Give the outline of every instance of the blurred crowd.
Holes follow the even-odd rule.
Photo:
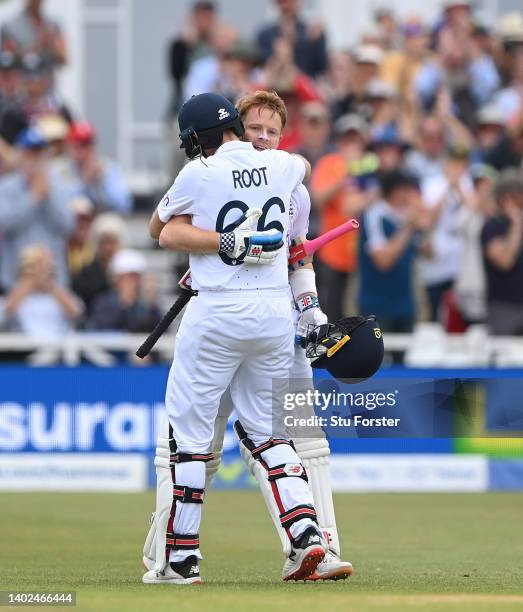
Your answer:
[[[145,259],[141,253],[125,248],[125,217],[132,211],[133,199],[122,172],[115,162],[102,156],[97,149],[97,133],[92,123],[74,115],[55,90],[56,71],[67,62],[67,45],[59,25],[45,16],[41,0],[26,0],[23,12],[1,28],[0,59],[0,329],[23,332],[34,337],[56,338],[73,329],[146,332],[152,329],[161,316],[156,296],[145,278]]]
[[[243,93],[259,89],[275,90],[285,100],[289,116],[280,147],[304,155],[312,162],[310,234],[323,233],[352,217],[360,219],[361,229],[324,247],[315,257],[321,305],[331,321],[338,319],[350,308],[376,314],[384,331],[410,332],[417,320],[439,321],[448,331],[459,332],[476,323],[486,323],[494,334],[523,336],[523,12],[500,15],[496,24],[479,23],[469,0],[442,1],[439,19],[429,24],[419,15],[401,19],[386,7],[375,11],[372,25],[355,45],[333,49],[322,23],[304,18],[299,0],[273,0],[277,17],[249,38],[222,20],[214,2],[195,2],[165,52],[172,94],[168,103],[168,121],[172,129],[172,179],[185,162],[178,146],[177,114],[184,101],[194,94],[215,90],[234,101]],[[68,61],[66,40],[58,24],[44,16],[41,0],[26,0],[23,12],[1,28],[0,50],[0,329],[22,331],[37,336],[58,336],[71,329],[148,332],[160,318],[157,293],[147,279],[146,263],[141,253],[125,248],[125,217],[132,211],[133,199],[119,166],[99,153],[95,126],[73,112],[55,91],[56,72]]]
[[[221,21],[217,6],[211,2],[195,2],[185,26],[169,47],[168,58],[173,90],[169,116],[174,120],[182,102],[197,92],[216,91],[233,100],[252,89],[276,90],[285,101],[290,115],[280,147],[306,156],[314,166],[309,188],[312,200],[311,233],[322,233],[354,216],[361,220],[361,230],[324,247],[315,257],[321,305],[331,321],[340,318],[347,310],[347,288],[360,312],[377,314],[384,331],[409,332],[417,319],[440,321],[448,331],[458,332],[475,323],[487,323],[495,334],[523,334],[523,21],[522,11],[501,15],[495,25],[478,22],[469,0],[443,0],[438,20],[430,24],[417,14],[401,20],[388,7],[375,10],[373,24],[355,46],[332,50],[323,24],[304,19],[299,0],[275,0],[276,20],[263,25],[251,40]]]

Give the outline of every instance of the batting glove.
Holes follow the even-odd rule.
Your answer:
[[[297,344],[302,344],[302,340],[306,338],[308,330],[315,326],[322,325],[328,323],[327,317],[320,308],[318,299],[316,295],[306,294],[308,295],[301,296],[296,302],[301,313],[298,320],[295,339]]]
[[[266,265],[272,263],[277,256],[284,245],[282,233],[274,229],[262,231],[258,231],[256,227],[258,220],[262,213],[261,209],[253,208],[246,212],[246,220],[231,232],[225,232],[220,235],[220,252],[224,253],[234,259],[242,259],[243,262],[250,264]]]

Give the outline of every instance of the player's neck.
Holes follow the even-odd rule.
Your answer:
[[[228,131],[223,134],[223,138],[222,143],[223,144],[227,142],[236,141],[240,140],[240,139],[235,133],[231,131]]]

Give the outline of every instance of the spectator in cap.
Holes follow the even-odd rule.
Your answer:
[[[35,338],[60,338],[72,330],[82,311],[82,306],[79,300],[66,288],[57,283],[55,277],[52,253],[48,248],[40,245],[32,245],[24,248],[20,255],[16,282],[6,297],[4,312],[8,327],[12,331],[18,331]]]
[[[506,136],[505,125],[505,118],[498,107],[494,104],[490,104],[480,109],[477,116],[476,133],[476,147],[473,155],[474,161],[488,163],[496,168],[500,168],[501,159],[495,159],[502,141]]]
[[[378,128],[373,131],[369,143],[369,149],[375,153],[378,159],[380,172],[388,170],[400,169],[404,163],[404,157],[405,153],[408,149],[408,143],[402,139],[397,128],[394,124],[389,124]]]
[[[23,109],[29,121],[36,121],[39,117],[50,114],[59,114],[63,116],[66,121],[70,122],[72,118],[69,110],[56,93],[51,90],[51,75],[46,64],[46,60],[41,56],[33,52],[24,54],[21,59],[24,96],[22,103]]]
[[[91,316],[89,318],[87,324],[88,329],[95,330],[102,330],[123,331],[133,333],[146,333],[151,331],[159,321],[161,317],[161,313],[156,303],[147,301],[143,298],[143,276],[146,270],[146,261],[142,254],[133,250],[123,249],[116,253],[111,261],[110,269],[112,288],[95,299]]]
[[[479,159],[492,166],[498,171],[521,165],[523,157],[523,115],[510,125],[499,126],[500,116],[497,110],[498,117],[486,117],[490,121],[497,121],[498,125],[491,126],[487,134],[494,133],[487,142],[490,146],[484,151],[479,150],[482,154]]]
[[[501,174],[494,188],[494,194],[496,205],[496,215],[486,220],[481,234],[487,281],[487,317],[490,330],[495,335],[523,335],[523,180],[520,172],[514,169],[508,169]]]
[[[312,205],[319,212],[320,222],[320,234],[328,231],[360,213],[359,202],[363,185],[359,183],[365,176],[362,172],[368,126],[359,115],[344,115],[334,123],[335,150],[319,159],[312,175],[311,186]],[[320,298],[323,310],[331,321],[339,320],[344,315],[344,296],[351,273],[356,269],[357,236],[352,232],[320,249],[316,257],[316,266]]]
[[[41,60],[45,71],[51,77],[47,81],[49,86],[53,86],[53,74],[55,69],[66,64],[67,60],[67,55],[65,39],[58,24],[45,16],[42,12],[42,0],[25,0],[25,9],[14,19],[3,26],[1,32],[1,46],[3,50],[9,51],[19,56],[23,56],[27,53],[35,53]]]
[[[94,258],[90,261],[86,261],[78,270],[73,264],[72,273],[72,281],[71,285],[74,292],[81,298],[85,305],[87,316],[91,313],[94,300],[110,288],[110,280],[109,269],[110,263],[114,256],[122,247],[125,227],[121,218],[113,213],[102,213],[95,219],[90,228],[90,232],[86,242],[94,246]]]
[[[356,47],[353,52],[354,66],[355,64],[353,87],[354,93],[360,104],[364,101],[367,89],[369,85],[373,80],[378,78],[381,69],[381,65],[384,57],[384,53],[378,46],[365,44]]]
[[[361,314],[375,314],[383,331],[398,333],[408,333],[412,330],[416,314],[413,279],[413,270],[418,240],[417,233],[421,226],[422,212],[417,182],[410,176],[399,170],[389,170],[380,174],[381,198],[372,203],[363,213],[360,231],[359,250],[359,264],[360,280],[358,298],[358,307]]]
[[[257,43],[260,50],[263,62],[267,62],[271,56],[275,53],[278,41],[285,40],[290,44],[292,61],[302,72],[310,77],[317,77],[327,69],[327,41],[323,27],[320,23],[306,24],[299,16],[299,8],[300,0],[275,0],[280,14],[277,22],[263,27],[257,35]]]
[[[87,121],[72,123],[68,136],[69,153],[72,161],[71,175],[75,190],[89,198],[95,207],[96,212],[113,211],[123,214],[131,212],[133,204],[131,194],[121,170],[116,163],[99,155],[96,149],[96,134],[93,126]]]
[[[367,84],[364,95],[364,99],[366,103],[369,123],[371,131],[377,131],[395,126],[399,117],[398,95],[396,90],[383,80],[378,79],[374,79]]]
[[[423,198],[430,221],[431,230],[430,239],[426,246],[425,256],[422,267],[422,275],[426,290],[430,308],[430,321],[440,321],[440,308],[444,294],[452,288],[458,273],[460,259],[463,252],[463,240],[456,228],[460,208],[473,206],[474,189],[469,172],[469,152],[465,147],[455,146],[449,150],[443,173],[427,179],[422,185]]]
[[[402,42],[399,25],[393,11],[386,7],[380,7],[374,11],[374,21],[377,27],[379,44],[381,48],[387,51],[399,48]]]
[[[49,248],[55,265],[57,282],[63,286],[67,286],[68,276],[66,254],[66,242],[74,226],[74,215],[69,205],[72,194],[70,187],[60,176],[50,170],[46,164],[45,151],[47,143],[36,129],[32,127],[24,131],[17,140],[19,155],[17,171],[0,178],[0,230],[5,238],[0,265],[0,284],[5,288],[10,288],[15,281],[18,262],[22,251],[27,245],[40,244]]]

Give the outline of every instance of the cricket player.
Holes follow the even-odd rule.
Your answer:
[[[320,527],[329,544],[329,550],[309,580],[334,580],[348,577],[352,572],[352,564],[340,560],[340,548],[335,519],[330,482],[328,443],[322,430],[318,428],[294,439],[294,445],[307,471]],[[273,92],[259,91],[242,97],[236,104],[246,129],[244,139],[252,142],[256,150],[276,149],[279,144],[287,116],[284,102]],[[169,507],[170,474],[168,463],[168,434],[164,432],[159,435],[156,462],[158,478],[158,499],[164,499],[163,504],[158,505],[145,543],[143,562],[147,569],[152,570],[157,557],[164,558],[165,540],[165,527],[158,528],[158,517],[163,517],[164,524]],[[319,308],[316,291],[314,272],[310,261],[302,261],[296,270],[290,272],[289,277],[291,286],[297,337],[305,335],[308,325],[318,325],[326,322],[326,318]],[[279,513],[265,470],[245,452],[245,447],[241,444],[242,454],[260,483],[262,492],[282,542],[285,555],[290,556],[292,549],[292,543],[285,529],[281,527]],[[291,202],[289,240],[302,239],[307,234],[310,208],[310,198],[306,188],[301,184],[293,191]],[[233,406],[227,393],[222,400],[216,422],[212,448],[215,458],[206,464],[206,484],[208,485],[219,467],[225,429]],[[306,391],[312,387],[312,371],[304,350],[296,346],[291,375],[292,392]],[[197,234],[192,246],[197,249],[201,247],[201,234]],[[188,215],[175,218],[177,223],[191,223]],[[313,406],[307,406],[302,409],[305,417],[313,414]]]
[[[313,573],[329,548],[319,528],[305,471],[274,407],[282,405],[294,356],[292,315],[288,293],[287,253],[283,241],[289,230],[289,214],[292,191],[310,174],[310,166],[304,158],[273,149],[258,153],[250,143],[239,140],[245,130],[235,106],[218,94],[201,94],[190,99],[181,109],[179,119],[182,143],[191,162],[184,167],[159,205],[151,221],[151,235],[158,234],[161,247],[185,250],[195,232],[201,236],[200,247],[190,252],[192,285],[199,295],[189,303],[176,337],[175,353],[166,388],[166,407],[170,427],[169,460],[172,482],[171,509],[167,524],[166,559],[156,560],[154,569],[144,575],[143,582],[184,584],[201,582],[198,562],[201,558],[198,533],[206,479],[205,463],[214,460],[211,448],[220,399],[229,386],[245,454],[264,469],[279,511],[279,520],[292,545],[283,573],[284,580],[302,580]],[[177,216],[190,214],[192,225],[176,223]],[[238,227],[238,217],[245,219]]]

